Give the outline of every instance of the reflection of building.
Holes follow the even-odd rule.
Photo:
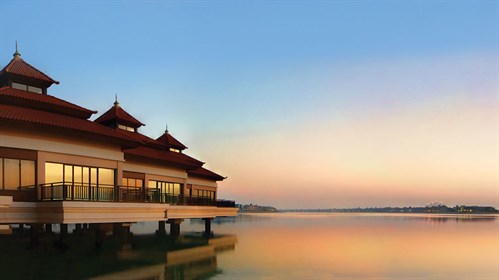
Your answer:
[[[96,112],[47,94],[51,84],[59,83],[24,61],[16,50],[14,57],[0,73],[0,224],[19,223],[78,223],[156,221],[190,218],[208,218],[237,215],[233,202],[217,200],[217,181],[222,181],[223,177],[203,167],[203,162],[184,154],[186,147],[167,131],[155,140],[140,133],[139,129],[143,124],[124,110],[116,100],[112,107],[94,121],[88,120]]]
[[[224,251],[233,251],[237,242],[237,237],[233,235],[223,235],[208,239],[196,235],[174,240],[153,235],[134,235],[114,229],[111,234],[105,234],[112,225],[94,224],[86,229],[76,229],[67,235],[63,247],[58,244],[59,236],[47,233],[42,235],[39,240],[40,244],[36,250],[29,249],[30,237],[27,230],[15,229],[13,235],[0,237],[0,257],[3,261],[0,264],[3,279],[117,279],[121,280],[132,279],[205,279],[221,272],[217,265],[217,255]],[[29,269],[25,268],[28,261]]]
[[[135,268],[103,275],[91,279],[100,280],[106,280],[149,279],[179,280],[194,279],[206,279],[221,272],[217,269],[217,254],[224,251],[233,251],[237,242],[237,237],[233,235],[227,235],[214,238],[208,240],[208,243],[193,247],[166,252],[166,262],[159,265],[154,265]],[[143,252],[134,256],[141,259],[143,255],[150,255],[151,252]]]

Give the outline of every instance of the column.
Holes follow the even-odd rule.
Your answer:
[[[52,233],[52,224],[45,224],[45,232],[48,233]]]
[[[212,231],[211,230],[211,220],[212,222],[213,218],[203,218],[203,219],[205,223],[205,229],[203,233],[203,236],[208,237],[212,237],[213,235]]]
[[[171,219],[167,221],[170,225],[170,235],[173,239],[177,239],[180,235],[180,225],[183,220],[184,219]]]
[[[158,221],[158,230],[156,231],[156,235],[161,236],[166,236],[166,222],[164,221]]]

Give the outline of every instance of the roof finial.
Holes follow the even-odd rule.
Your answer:
[[[115,99],[114,106],[117,107],[119,106],[118,97],[117,99],[117,94],[115,94]]]
[[[166,123],[165,128],[165,133],[169,133],[168,130],[168,126]]]
[[[16,48],[14,55],[13,53],[14,58],[20,57],[21,55],[18,50],[18,42],[16,39],[16,46],[15,44]]]

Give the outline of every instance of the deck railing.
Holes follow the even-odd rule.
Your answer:
[[[68,182],[57,182],[39,185],[40,191],[40,200],[45,201],[92,201],[115,202],[133,202],[156,203],[165,203],[173,205],[190,205],[205,206],[228,207],[235,207],[235,202],[228,200],[216,200],[210,197],[194,196],[186,196],[167,193],[163,193],[157,189],[145,189],[141,187],[118,186],[106,185],[95,185],[75,184]]]
[[[50,201],[57,200],[96,201],[116,201],[115,192],[115,187],[111,185],[91,185],[75,184],[64,182],[58,182],[54,183],[44,184],[40,185],[41,189],[41,200],[52,200]]]

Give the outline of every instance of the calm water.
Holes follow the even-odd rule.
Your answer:
[[[339,214],[253,214],[239,217],[234,223],[222,223],[214,229],[218,231],[236,234],[239,240],[235,251],[218,256],[218,267],[223,271],[215,279],[250,278],[255,279],[429,279],[499,279],[499,220],[494,216],[474,216],[460,217],[451,215],[445,216],[423,215]]]
[[[340,214],[281,213],[277,214],[247,214],[234,218],[216,219],[212,227],[216,237],[209,241],[200,235],[205,225],[199,220],[185,220],[181,226],[183,236],[177,241],[153,234],[157,227],[157,223],[139,223],[132,226],[133,235],[111,236],[110,228],[102,227],[98,235],[90,232],[69,235],[61,245],[56,233],[43,236],[36,247],[31,246],[29,234],[21,232],[11,236],[0,236],[0,268],[2,272],[0,278],[11,279],[127,279],[499,279],[499,216]]]

